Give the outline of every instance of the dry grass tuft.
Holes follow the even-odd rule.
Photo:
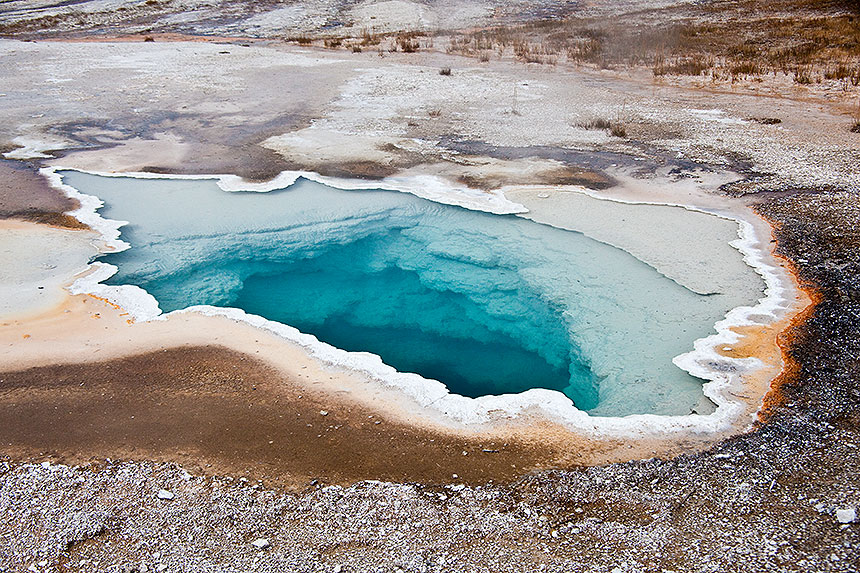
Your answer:
[[[481,58],[493,53],[529,63],[552,64],[563,61],[612,68],[635,66],[651,66],[655,77],[672,76],[708,77],[715,81],[733,81],[781,74],[802,85],[831,81],[839,82],[847,90],[860,84],[860,10],[855,3],[832,0],[719,0],[690,7],[679,15],[643,12],[608,20],[572,18],[536,22],[515,26],[498,26],[453,36],[448,48],[450,52]]]

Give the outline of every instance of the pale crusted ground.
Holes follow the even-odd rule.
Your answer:
[[[568,8],[552,3],[475,3],[464,13],[444,3],[385,2],[371,10],[363,3],[291,3],[270,12],[262,4],[214,3],[189,13],[172,2],[159,2],[154,19],[135,3],[87,2],[70,7],[11,3],[0,14],[3,30],[28,34],[154,33],[156,42],[92,43],[1,41],[0,59],[0,146],[14,158],[60,155],[53,163],[100,170],[160,170],[198,173],[229,172],[263,180],[288,167],[359,177],[428,172],[492,188],[527,172],[536,183],[601,185],[623,182],[614,192],[646,196],[655,175],[693,183],[684,193],[698,199],[715,190],[695,175],[703,165],[740,173],[745,181],[725,188],[736,192],[773,191],[751,199],[779,228],[780,247],[808,282],[822,288],[822,301],[807,322],[783,340],[798,363],[774,397],[768,423],[701,454],[526,476],[514,485],[467,487],[364,482],[344,489],[309,486],[305,493],[287,494],[221,479],[190,478],[168,464],[102,462],[74,469],[10,463],[0,467],[0,570],[145,570],[398,571],[663,571],[855,571],[858,567],[858,523],[839,523],[846,510],[858,507],[858,424],[857,195],[860,178],[860,136],[848,132],[854,92],[773,80],[726,86],[654,81],[648,70],[601,71],[460,58],[443,53],[444,40],[415,54],[299,48],[272,41],[165,43],[158,32],[284,37],[333,26],[396,28],[458,26],[529,18]],[[581,126],[600,118],[624,123],[625,138]],[[258,551],[248,543],[266,537],[271,547]],[[161,487],[176,494],[172,502],[155,497]],[[779,118],[782,123],[765,125],[753,118]]]

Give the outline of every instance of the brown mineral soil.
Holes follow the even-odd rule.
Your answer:
[[[44,316],[0,323],[0,429],[0,441],[7,456],[18,461],[52,460],[75,464],[103,458],[178,462],[190,471],[210,475],[245,476],[297,490],[314,481],[343,484],[369,479],[429,483],[472,483],[507,482],[537,470],[600,464],[704,449],[715,437],[650,436],[633,440],[587,437],[530,414],[475,428],[441,424],[396,393],[352,373],[323,367],[299,348],[275,336],[224,318],[187,314],[161,321],[136,323],[117,306],[91,295],[76,295]]]
[[[525,440],[458,438],[390,421],[373,410],[345,401],[333,401],[324,393],[306,388],[260,360],[220,347],[184,347],[91,364],[47,366],[0,374],[0,439],[7,453],[19,458],[47,457],[75,465],[97,458],[173,461],[195,473],[245,476],[299,489],[317,478],[329,482],[351,482],[366,479],[433,482],[460,481],[470,483],[509,479],[544,466],[558,454],[557,445]]]

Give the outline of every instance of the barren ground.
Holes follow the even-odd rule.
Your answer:
[[[288,168],[367,178],[428,173],[483,189],[578,185],[612,194],[753,208],[774,225],[778,249],[817,302],[779,337],[788,365],[768,396],[762,418],[749,432],[707,444],[697,440],[652,459],[638,446],[628,462],[548,469],[546,445],[531,438],[498,442],[446,437],[368,414],[358,405],[342,411],[259,360],[216,346],[172,346],[158,352],[100,359],[97,354],[52,362],[49,344],[40,353],[42,363],[19,366],[32,352],[25,337],[9,342],[0,385],[0,571],[96,570],[341,571],[857,571],[860,522],[843,523],[847,509],[860,508],[860,388],[860,269],[858,227],[860,143],[856,70],[860,70],[856,5],[849,2],[657,2],[531,3],[381,2],[185,3],[96,0],[74,3],[6,2],[0,12],[0,103],[0,216],[78,227],[65,213],[71,206],[35,174],[45,164],[106,171],[232,173],[263,181]],[[52,332],[58,356],[75,331]],[[289,479],[272,478],[272,467],[290,466]],[[21,321],[5,321],[3,335],[20,332]],[[271,543],[263,550],[249,544],[260,537]],[[157,498],[160,488],[174,493],[172,501]]]

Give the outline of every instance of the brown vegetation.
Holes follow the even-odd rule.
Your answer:
[[[597,118],[584,123],[578,124],[578,127],[590,130],[607,130],[612,136],[619,137],[626,137],[627,133],[626,129],[622,123],[616,121],[612,121],[602,118]]]
[[[447,51],[484,59],[488,53],[507,54],[523,62],[553,64],[561,60],[610,68],[642,65],[651,67],[655,76],[705,76],[717,81],[760,77],[768,74],[788,76],[799,84],[819,83],[826,80],[841,82],[845,89],[860,85],[860,11],[855,3],[796,0],[773,0],[766,2],[723,0],[676,13],[657,14],[652,18],[640,13],[609,20],[566,19],[531,23],[515,27],[503,26],[460,34],[451,39]]]

